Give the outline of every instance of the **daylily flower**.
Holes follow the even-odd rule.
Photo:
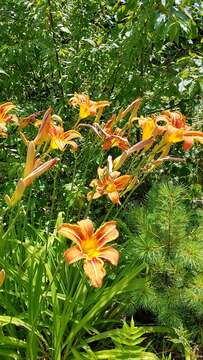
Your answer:
[[[80,106],[80,116],[79,114],[80,119],[83,119],[89,116],[94,116],[97,114],[97,110],[102,109],[105,107],[110,105],[109,101],[96,101],[90,100],[89,96],[88,96],[84,94],[79,94],[75,93],[74,97],[73,97],[69,100],[69,104],[73,106],[74,107],[78,105]]]
[[[16,188],[11,198],[7,195],[5,195],[5,200],[8,206],[11,207],[15,205],[18,201],[20,201],[26,188],[37,178],[43,174],[51,168],[57,163],[58,159],[54,158],[44,163],[43,164],[39,158],[35,158],[35,144],[33,140],[32,142],[30,142],[28,146],[26,162],[24,170],[24,177],[19,180],[17,184]]]
[[[90,184],[91,187],[94,187],[95,191],[92,191],[87,194],[87,198],[89,201],[93,199],[96,199],[104,195],[107,195],[112,202],[112,203],[116,204],[120,204],[120,199],[119,192],[120,192],[126,188],[133,176],[127,175],[120,176],[120,172],[116,171],[114,171],[110,173],[107,169],[108,168],[103,168],[103,169],[99,167],[97,171],[99,179],[93,179]]]
[[[5,272],[3,268],[0,272],[0,286],[1,288],[3,284],[5,279]]]
[[[166,131],[165,136],[165,141],[169,143],[183,142],[183,148],[185,151],[190,150],[192,146],[194,141],[199,141],[197,142],[203,143],[203,132],[190,130],[192,126],[188,126],[186,123],[186,118],[181,112],[177,111],[172,111],[166,110],[168,111],[163,111],[160,116],[156,117],[156,122],[163,121],[167,122],[165,126],[163,126]]]
[[[154,137],[154,138],[158,135],[164,131],[157,125],[157,124],[155,119],[150,117],[146,118],[142,118],[142,116],[139,120],[139,124],[141,127],[143,131],[142,134],[142,140],[144,141],[152,137]]]
[[[49,145],[49,150],[58,149],[62,150],[63,151],[68,144],[71,146],[73,151],[77,151],[77,144],[73,141],[72,140],[76,138],[81,137],[80,133],[74,130],[72,130],[64,131],[62,124],[63,122],[61,118],[59,116],[55,115],[51,115],[52,110],[50,107],[45,114],[43,120],[41,121],[37,121],[34,125],[39,126],[39,130],[34,142],[39,145],[43,143],[44,142],[51,145]],[[59,125],[55,125],[54,121],[61,124]]]
[[[146,118],[142,118],[142,116],[139,120],[139,124],[142,128],[143,129],[142,140],[146,140],[152,136],[156,137],[158,135],[162,134],[168,130],[171,126],[177,129],[183,129],[188,130],[190,127],[186,125],[186,118],[181,112],[177,111],[173,111],[165,110],[167,111],[162,111],[160,115]]]
[[[117,120],[116,116],[113,115],[102,128],[103,140],[104,138],[103,148],[104,150],[108,150],[112,147],[117,147],[123,150],[125,150],[129,148],[129,146],[130,146],[127,138],[123,137],[124,133],[123,129],[118,127],[115,129],[113,129],[113,127],[117,121]]]
[[[38,116],[44,113],[44,111],[40,111],[36,112],[26,117],[20,118],[18,122],[18,125],[20,129],[24,129],[27,125],[35,121],[37,116]]]
[[[128,139],[122,136],[123,132],[123,129],[117,127],[115,130],[112,129],[114,118],[113,116],[102,128],[99,124],[95,123],[93,125],[85,124],[80,124],[81,127],[88,127],[92,129],[95,133],[96,135],[102,139],[103,143],[103,148],[104,150],[108,150],[112,147],[117,147],[123,150],[124,150],[128,149],[130,145],[129,144]]]
[[[62,126],[55,126],[50,129],[51,142],[50,145],[51,150],[52,149],[58,149],[62,151],[65,149],[66,145],[70,145],[71,146],[73,151],[76,151],[78,147],[78,145],[73,141],[71,140],[73,139],[81,137],[81,134],[78,132],[74,130],[69,130],[65,132]]]
[[[118,231],[116,228],[116,221],[109,221],[103,224],[98,230],[94,232],[93,223],[89,218],[84,220],[80,221],[75,224],[65,223],[60,226],[58,230],[59,234],[73,241],[77,245],[67,249],[64,253],[65,257],[68,263],[71,264],[84,258],[84,266],[83,266],[85,273],[90,280],[92,285],[97,288],[102,287],[103,279],[106,274],[103,259],[109,262],[113,265],[117,265],[119,258],[119,254],[117,250],[111,246],[105,246],[105,244],[116,239],[119,235]]]
[[[4,137],[7,137],[7,129],[6,127],[7,123],[11,121],[12,120],[16,120],[15,116],[13,115],[8,115],[9,111],[13,110],[15,107],[15,105],[11,102],[6,102],[8,103],[1,104],[0,107],[0,135]]]
[[[162,142],[164,144],[168,145],[179,142],[183,142],[183,150],[187,151],[191,149],[192,146],[194,141],[199,141],[197,142],[203,143],[203,132],[197,131],[188,131],[181,128],[176,128],[171,125],[168,125],[167,130],[164,135]],[[166,151],[164,154],[166,155]]]
[[[161,112],[161,115],[157,116],[156,119],[158,121],[164,120],[174,127],[177,128],[187,129],[187,131],[190,127],[186,124],[186,118],[181,112],[177,111],[174,111],[166,110]]]

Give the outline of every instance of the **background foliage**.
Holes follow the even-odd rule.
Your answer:
[[[21,104],[31,100],[38,110],[46,104],[54,103],[58,111],[68,96],[76,91],[84,91],[96,98],[107,98],[113,101],[114,107],[118,104],[127,104],[138,96],[145,96],[145,111],[155,111],[164,107],[173,107],[178,105],[183,111],[191,114],[198,111],[201,83],[199,71],[201,67],[200,33],[201,27],[200,4],[194,0],[158,1],[145,0],[111,1],[99,1],[92,0],[87,2],[82,0],[67,1],[61,0],[55,1],[51,0],[19,1],[8,0],[0,3],[0,11],[4,14],[0,22],[1,29],[0,40],[1,71],[0,75],[1,101],[11,99]]]

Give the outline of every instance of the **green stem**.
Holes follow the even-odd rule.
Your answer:
[[[60,171],[60,169],[59,167],[56,171],[55,175],[54,176],[53,188],[52,197],[52,202],[50,214],[50,220],[52,219],[54,210],[56,196],[57,190],[57,181],[58,175]]]
[[[92,202],[93,199],[91,199],[88,203],[84,216],[84,219],[86,219],[90,210]]]
[[[108,218],[115,205],[116,204],[111,204],[110,208],[109,209],[109,210],[104,217],[103,222],[102,220],[103,224]]]
[[[80,322],[75,325],[68,336],[64,344],[64,348],[66,347],[63,358],[64,360],[67,359],[68,354],[73,342],[75,337],[81,329],[85,329],[87,324],[87,323],[96,318],[97,314],[117,295],[121,293],[128,287],[130,283],[133,279],[136,276],[143,270],[145,266],[144,264],[141,264],[136,267],[131,267],[126,272],[124,277],[114,285],[104,291],[95,305],[90,310],[80,321]]]
[[[20,208],[18,204],[17,212],[16,210],[16,215],[13,219],[12,221],[12,218],[13,212],[11,212],[9,220],[9,225],[7,230],[2,237],[2,240],[5,239],[15,224],[18,217]]]

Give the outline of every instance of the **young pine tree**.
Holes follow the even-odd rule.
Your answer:
[[[129,298],[125,298],[123,302],[126,312],[132,315],[136,312],[141,310],[155,318],[158,324],[174,327],[183,327],[188,328],[193,335],[197,335],[203,337],[203,302],[203,211],[194,212],[191,208],[186,207],[184,203],[186,190],[180,186],[175,186],[171,184],[162,183],[159,186],[155,185],[150,192],[146,204],[143,206],[130,210],[126,217],[127,226],[131,234],[126,244],[126,256],[131,261],[142,260],[146,265],[146,276],[148,280],[143,290],[138,293],[138,290]]]

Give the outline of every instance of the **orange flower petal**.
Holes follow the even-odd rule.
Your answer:
[[[91,220],[89,219],[84,219],[86,220],[82,220],[78,222],[78,224],[80,228],[83,235],[84,240],[85,239],[89,239],[92,236],[94,231],[93,226],[93,224]]]
[[[122,138],[121,136],[115,135],[108,135],[110,136],[106,138],[103,144],[103,148],[104,150],[108,150],[112,147],[117,147],[121,149],[125,150],[129,148],[129,143],[127,139],[128,138]]]
[[[116,191],[112,191],[114,192],[108,192],[108,196],[114,205],[115,204],[120,204],[120,202],[119,193]]]
[[[67,139],[68,141],[76,138],[82,137],[82,135],[77,131],[73,130],[69,130],[65,132],[64,131],[63,138],[65,140]]]
[[[110,246],[108,247],[103,248],[100,250],[100,254],[99,257],[100,257],[105,260],[109,261],[111,264],[116,266],[118,264],[119,258],[119,252],[114,248]]]
[[[99,259],[95,259],[94,257],[94,259],[86,261],[84,264],[84,269],[85,273],[90,280],[93,287],[100,288],[102,285],[104,276],[106,275],[106,272],[103,266],[103,261]]]
[[[50,145],[51,149],[60,149],[58,150],[63,151],[66,145],[66,142],[65,142],[59,138],[55,136],[54,135],[51,139],[51,143]]]
[[[95,233],[95,237],[97,241],[97,247],[100,248],[105,244],[108,242],[115,240],[119,235],[119,233],[116,228],[116,221],[109,221],[102,225]]]
[[[120,172],[118,171],[113,171],[112,175],[110,176],[114,179],[116,179],[120,174]]]
[[[184,130],[180,129],[177,129],[170,125],[169,124],[167,131],[165,135],[166,141],[168,143],[174,143],[183,141]]]
[[[78,145],[73,141],[67,141],[67,144],[71,146],[72,150],[73,151],[77,151],[78,147]]]
[[[199,137],[203,137],[203,132],[199,131],[185,131],[184,134],[184,136],[188,136]]]
[[[102,194],[98,192],[95,192],[95,193],[92,191],[88,193],[87,196],[87,200],[90,201],[94,199],[97,199],[102,196]]]
[[[191,137],[184,137],[183,149],[186,151],[188,151],[192,148],[193,142],[193,138]]]
[[[75,247],[72,247],[68,249],[64,252],[64,255],[68,263],[71,264],[84,258],[84,256],[82,252],[78,246],[73,246]]]
[[[117,179],[114,180],[114,184],[115,184],[117,190],[119,191],[124,189],[127,185],[132,177],[133,176],[128,175],[124,175],[122,176],[121,176]]]
[[[143,141],[148,139],[153,135],[156,128],[156,125],[154,119],[150,118],[149,118],[147,119],[146,119],[142,127],[143,128],[143,132],[142,139]]]
[[[66,223],[62,223],[64,224],[61,224],[58,230],[58,233],[63,236],[71,240],[76,243],[76,244],[80,246],[81,241],[85,240],[84,236],[79,225],[77,225]]]

